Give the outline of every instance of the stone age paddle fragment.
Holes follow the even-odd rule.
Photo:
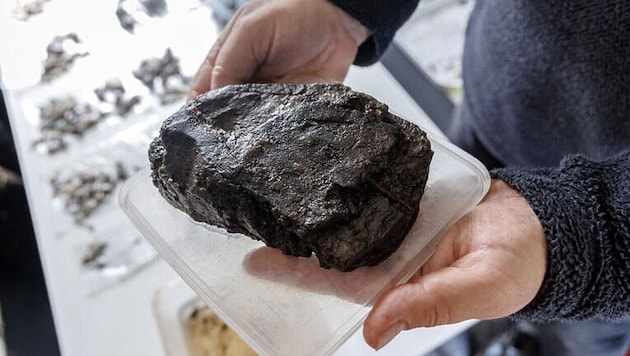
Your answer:
[[[196,220],[221,227],[230,232],[243,234],[294,256],[310,256],[315,253],[322,267],[350,271],[358,267],[376,265],[392,254],[400,245],[416,218],[423,193],[433,152],[425,133],[418,127],[390,113],[387,106],[366,95],[339,84],[288,85],[284,84],[248,84],[230,86],[203,94],[185,105],[164,122],[159,135],[149,146],[153,182],[167,201]]]

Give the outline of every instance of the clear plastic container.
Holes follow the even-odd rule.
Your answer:
[[[168,356],[182,356],[191,355],[188,335],[185,328],[185,318],[194,306],[198,299],[197,294],[193,291],[179,279],[173,280],[157,289],[153,297],[152,303],[152,307],[165,351]]]
[[[385,289],[404,282],[414,274],[432,253],[443,231],[474,207],[489,189],[490,181],[488,172],[480,162],[439,137],[429,134],[434,154],[424,195],[421,200],[419,217],[401,247],[389,258],[377,266],[359,268],[351,272],[342,272],[320,268],[315,258],[301,258],[289,257],[243,235],[226,233],[223,229],[195,222],[182,212],[167,203],[152,184],[149,170],[141,171],[127,181],[120,191],[120,204],[131,220],[164,258],[203,300],[258,353],[266,355],[330,355],[360,327],[377,296]]]

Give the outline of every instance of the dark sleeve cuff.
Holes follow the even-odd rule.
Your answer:
[[[354,64],[364,66],[376,63],[386,50],[391,42],[396,32],[411,15],[417,6],[419,0],[394,0],[390,1],[380,0],[328,0],[353,17],[372,32],[372,36],[365,41],[359,48]]]
[[[595,317],[606,319],[616,319],[630,315],[630,285],[630,219],[630,153],[626,152],[613,160],[598,163],[590,161],[581,156],[570,157],[564,160],[558,169],[529,170],[510,168],[491,171],[492,176],[504,181],[517,190],[529,203],[541,222],[546,235],[548,246],[547,272],[542,286],[536,298],[527,306],[515,314],[514,318],[534,321],[579,320]]]

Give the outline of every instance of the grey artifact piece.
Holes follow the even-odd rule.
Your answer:
[[[68,72],[76,60],[76,59],[84,57],[88,55],[88,52],[77,52],[71,53],[66,50],[65,45],[68,40],[77,44],[81,43],[81,41],[76,33],[69,33],[62,36],[55,36],[53,40],[46,47],[47,56],[43,63],[43,70],[41,76],[41,82],[49,82]]]
[[[307,257],[315,253],[322,267],[348,271],[380,263],[397,250],[416,219],[427,179],[432,152],[426,133],[417,126],[390,113],[386,105],[369,96],[339,84],[290,85],[286,84],[247,84],[230,86],[200,95],[164,121],[158,137],[151,143],[149,151],[153,183],[168,202],[198,221],[221,227],[230,232],[244,234],[290,255]]]

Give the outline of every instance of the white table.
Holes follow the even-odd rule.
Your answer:
[[[32,113],[24,109],[25,103],[41,100],[41,95],[53,95],[61,86],[73,90],[86,90],[110,73],[113,77],[134,67],[141,55],[154,56],[167,45],[172,46],[176,55],[181,56],[183,69],[191,72],[200,61],[216,34],[203,9],[195,10],[194,20],[179,21],[177,36],[173,37],[157,32],[139,30],[135,37],[121,31],[114,22],[113,14],[117,1],[83,1],[58,0],[45,4],[44,13],[26,22],[18,22],[10,16],[13,2],[3,2],[0,6],[0,42],[5,47],[0,52],[7,104],[32,216],[61,350],[63,355],[162,355],[164,351],[152,307],[155,290],[179,276],[163,261],[158,259],[124,281],[92,295],[86,293],[85,272],[78,262],[77,246],[85,243],[87,232],[84,228],[73,227],[71,221],[51,204],[50,188],[46,183],[53,169],[63,166],[63,160],[56,161],[33,150],[30,144],[37,135],[34,129]],[[40,87],[37,81],[39,66],[46,43],[55,35],[84,29],[86,43],[94,58],[77,64],[74,69],[76,76],[50,89]],[[393,111],[430,129],[438,130],[380,64],[369,68],[352,68],[346,83],[358,90],[366,92],[387,103]],[[456,325],[405,332],[387,347],[375,354],[363,341],[359,331],[336,355],[420,355],[432,349],[473,324],[473,321]],[[107,217],[119,232],[133,234],[137,231],[130,222],[122,218]],[[145,115],[150,124],[175,107],[171,106],[157,110],[147,109],[137,115]],[[197,36],[205,48],[177,47],[178,39]],[[100,132],[101,137],[109,137],[117,131],[115,127]],[[132,40],[143,39],[143,46],[134,47]],[[129,128],[132,124],[124,124],[120,127]]]

